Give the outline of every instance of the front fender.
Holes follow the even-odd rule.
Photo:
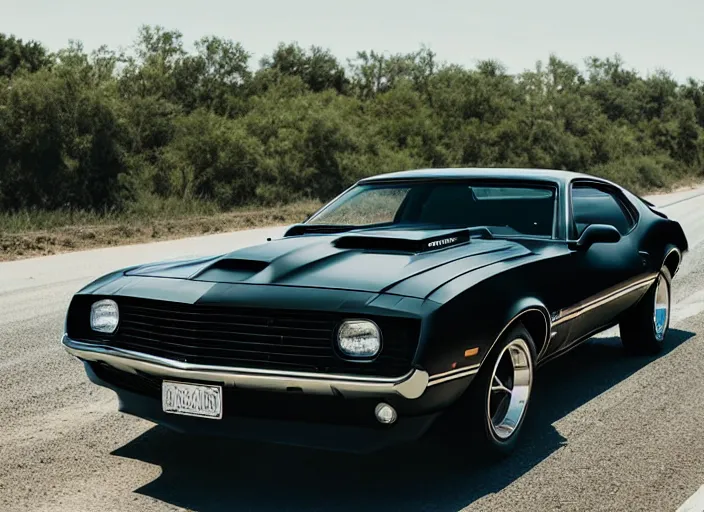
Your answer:
[[[530,325],[526,325],[532,333],[537,327],[539,339],[534,339],[538,353],[544,347],[549,336],[550,326],[550,317],[548,309],[539,297],[528,294],[526,290],[518,286],[510,287],[503,281],[508,278],[494,279],[478,284],[439,307],[429,320],[431,328],[426,331],[426,338],[419,348],[418,361],[428,372],[431,377],[441,375],[446,378],[449,371],[462,375],[481,366],[494,345],[506,329],[525,315],[530,315]]]
[[[505,330],[517,322],[522,320],[533,337],[537,355],[540,355],[550,339],[551,323],[551,316],[549,310],[542,301],[535,297],[524,297],[516,300],[513,304],[507,308],[508,313],[504,317],[501,330],[497,335],[492,346],[497,342]],[[485,354],[485,358],[491,350],[491,347]]]

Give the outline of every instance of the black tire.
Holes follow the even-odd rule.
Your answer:
[[[619,324],[620,334],[623,346],[629,353],[643,355],[653,355],[659,353],[663,348],[670,322],[671,300],[671,274],[667,267],[663,266],[651,287],[636,305],[624,315]],[[662,336],[657,334],[654,318],[654,312],[656,295],[659,286],[666,286],[667,292],[667,313]]]
[[[454,425],[464,431],[464,444],[471,448],[473,453],[479,451],[485,458],[492,459],[504,458],[513,452],[517,444],[520,432],[526,417],[532,389],[536,355],[535,345],[530,334],[520,322],[504,332],[486,358],[460,404],[459,425]],[[510,345],[516,347],[517,340],[523,340],[527,353],[528,374],[529,378],[525,403],[520,418],[513,428],[511,433],[506,437],[500,437],[492,423],[489,395],[492,385],[495,368],[497,368],[499,357],[505,354],[505,350]],[[517,347],[522,349],[522,344]]]

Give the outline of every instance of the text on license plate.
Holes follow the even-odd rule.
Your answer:
[[[222,419],[222,388],[219,386],[188,384],[168,381],[164,381],[162,385],[162,404],[164,412],[183,415],[217,419]]]

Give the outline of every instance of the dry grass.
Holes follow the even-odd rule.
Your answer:
[[[146,215],[142,212],[133,212],[120,215],[112,213],[100,214],[80,212],[26,212],[15,214],[0,214],[0,261],[6,261],[87,249],[182,238],[300,222],[320,207],[319,203],[308,201],[275,207],[242,209],[224,213],[210,213],[205,209],[187,212],[182,211],[176,212],[161,211]]]

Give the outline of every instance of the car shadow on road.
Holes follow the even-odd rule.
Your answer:
[[[553,426],[555,422],[687,341],[694,333],[678,330],[669,330],[666,351],[656,357],[630,357],[624,354],[618,337],[594,339],[542,368],[537,375],[532,403],[519,447],[509,460],[493,464],[459,458],[428,443],[418,443],[371,455],[355,455],[225,440],[200,439],[181,436],[161,427],[154,427],[112,454],[161,466],[162,475],[135,491],[167,503],[197,511],[254,510],[258,511],[305,510],[345,511],[402,510],[457,511],[488,494],[498,492],[559,449],[566,441]]]

